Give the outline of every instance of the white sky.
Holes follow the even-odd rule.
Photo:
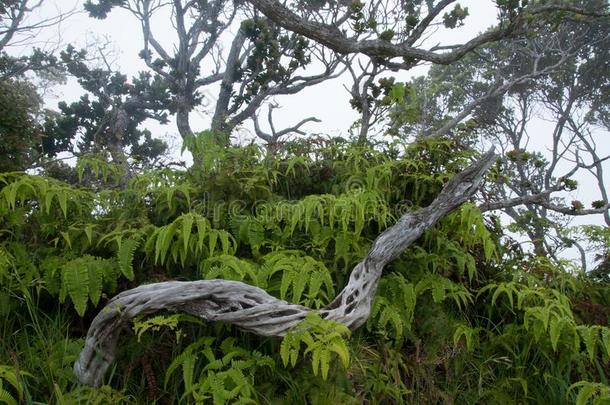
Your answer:
[[[41,32],[39,36],[40,44],[56,44],[59,32],[62,45],[70,43],[78,47],[86,47],[92,50],[108,41],[114,50],[114,64],[118,70],[130,77],[147,68],[138,56],[143,44],[142,34],[139,23],[128,11],[116,8],[106,20],[91,19],[83,12],[73,16],[56,29]],[[296,95],[275,98],[283,108],[274,111],[276,129],[291,126],[310,115],[320,119],[322,123],[309,123],[304,128],[309,132],[336,135],[345,135],[348,129],[357,118],[357,114],[349,105],[349,96],[343,85],[351,86],[351,78],[347,75],[340,78],[306,89]],[[496,18],[496,10],[492,1],[472,0],[461,0],[461,4],[469,8],[470,16],[466,19],[464,27],[452,30],[440,29],[427,41],[426,45],[432,46],[438,43],[461,43],[493,24]],[[82,9],[83,0],[46,0],[43,6],[36,14],[47,16],[56,14],[58,10],[68,10],[74,7]],[[47,98],[49,107],[53,107],[59,101],[76,101],[84,92],[73,79],[67,85],[56,91],[56,98]],[[153,23],[153,30],[157,39],[164,44],[171,44],[175,35],[172,26],[167,21],[166,16],[160,16]],[[162,127],[154,122],[146,125],[157,136],[174,139],[174,143],[179,144],[179,138],[174,123]],[[191,124],[194,131],[208,129],[210,118],[203,107],[191,115]],[[427,67],[422,66],[396,76],[403,81],[413,76],[425,74]],[[205,93],[215,97],[218,88],[211,87]],[[18,53],[27,53],[30,49],[17,47],[12,50]],[[227,50],[230,45],[231,31],[224,39]],[[266,115],[266,107],[262,110]],[[34,15],[33,19],[41,17]]]

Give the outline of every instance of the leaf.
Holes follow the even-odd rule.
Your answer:
[[[466,341],[466,348],[471,353],[474,348],[474,339],[475,331],[471,328],[464,325],[459,325],[456,329],[453,336],[453,342],[454,348],[457,348],[459,342],[462,336]]]
[[[587,405],[590,398],[594,395],[596,390],[596,386],[593,384],[584,384],[579,391],[578,395],[576,399],[576,405]]]
[[[325,350],[321,350],[320,353],[320,362],[321,374],[324,381],[328,378],[328,374],[330,366],[330,352]]]
[[[346,370],[349,366],[350,361],[350,357],[349,352],[346,346],[347,345],[342,345],[335,342],[330,344],[330,348],[333,352],[337,354],[341,360],[344,367]]]
[[[4,403],[8,405],[17,405],[17,402],[13,396],[0,385],[0,403]]]
[[[62,193],[58,193],[57,196],[61,210],[64,216],[64,218],[67,218],[67,193],[63,192]]]
[[[598,330],[596,327],[592,326],[578,325],[577,329],[581,337],[585,344],[587,352],[591,361],[593,361],[595,354],[595,347],[597,342],[598,336]]]
[[[92,238],[94,225],[92,224],[88,224],[84,227],[84,231],[87,238],[89,244],[92,244]]]
[[[606,327],[602,327],[601,333],[602,339],[602,343],[605,350],[606,355],[610,357],[610,328]]]
[[[174,238],[177,225],[177,221],[175,221],[170,224],[160,228],[156,231],[158,232],[156,239],[155,248],[155,262],[159,262],[163,265],[166,261],[166,257]]]
[[[182,216],[182,222],[181,233],[183,245],[183,253],[185,257],[188,253],[188,249],[189,243],[193,222],[193,216],[190,214],[186,214]]]
[[[289,362],[290,358],[291,342],[289,341],[293,338],[289,337],[285,337],[282,341],[280,347],[280,355],[284,366],[287,366]]]
[[[550,323],[549,333],[552,347],[555,352],[557,351],[558,342],[560,337],[564,322],[561,318],[553,318]]]
[[[208,238],[208,250],[210,255],[213,255],[216,249],[216,247],[218,239],[218,233],[214,231],[213,231],[209,233]]]
[[[132,264],[135,252],[141,242],[132,239],[128,239],[120,243],[118,252],[119,268],[122,274],[129,280],[133,280],[135,277]]]
[[[87,305],[89,290],[89,272],[87,266],[82,265],[84,263],[72,261],[65,265],[62,272],[62,284],[65,285],[66,290],[72,301],[79,316],[83,316],[85,312]]]
[[[86,264],[88,275],[88,294],[94,306],[98,305],[102,292],[102,274],[100,270],[100,265],[93,259],[92,261],[88,261]]]

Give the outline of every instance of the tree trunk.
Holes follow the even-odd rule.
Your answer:
[[[178,107],[176,117],[177,128],[183,140],[193,135],[190,125],[189,118],[190,113],[189,109],[186,105],[182,105]]]
[[[112,299],[93,321],[87,335],[84,348],[74,366],[74,372],[81,383],[94,386],[100,386],[106,371],[114,360],[117,345],[121,331],[137,316],[150,315],[159,311],[186,312],[209,321],[221,321],[233,324],[240,328],[262,336],[282,336],[291,328],[301,322],[312,309],[277,299],[261,289],[241,282],[215,279],[189,282],[176,281],[148,284],[121,293]],[[321,317],[339,322],[353,329],[363,325],[369,316],[377,285],[385,265],[400,255],[412,243],[439,220],[471,197],[476,191],[484,175],[495,160],[494,151],[489,151],[479,160],[450,180],[430,206],[404,215],[391,227],[378,236],[368,254],[352,271],[347,285],[327,307],[318,311]]]
[[[245,35],[240,28],[233,40],[226,64],[226,69],[221,82],[218,98],[216,101],[215,111],[212,119],[211,130],[220,133],[226,133],[228,138],[231,129],[227,128],[226,123],[228,116],[228,111],[229,105],[232,95],[233,86],[237,78],[237,70],[240,65],[240,53],[246,39]]]

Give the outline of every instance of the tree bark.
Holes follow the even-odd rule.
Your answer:
[[[240,63],[240,53],[246,40],[244,32],[240,29],[233,40],[229,54],[227,58],[226,69],[220,87],[218,98],[216,102],[215,111],[212,120],[211,130],[218,132],[230,132],[226,125],[226,121],[228,117],[228,109],[232,94],[233,86],[237,77],[237,69]]]
[[[180,135],[183,140],[193,135],[189,120],[190,116],[190,108],[186,105],[182,105],[177,108],[176,121],[178,130]]]
[[[230,323],[240,328],[262,336],[282,336],[291,328],[301,322],[312,309],[277,299],[261,289],[241,282],[215,279],[187,282],[176,281],[148,284],[121,293],[112,299],[93,321],[87,335],[84,348],[74,366],[74,371],[79,382],[94,386],[101,386],[106,371],[115,359],[116,348],[121,331],[137,316],[150,315],[159,311],[186,312],[209,321],[221,321]],[[467,200],[476,192],[485,174],[495,160],[494,151],[489,151],[476,162],[450,180],[430,206],[403,215],[397,223],[378,236],[368,254],[352,271],[347,285],[327,307],[318,311],[321,317],[339,322],[354,330],[364,324],[368,318],[378,283],[385,265],[400,255],[406,248],[443,217]]]

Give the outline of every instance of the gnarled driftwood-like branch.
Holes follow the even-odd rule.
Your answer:
[[[87,335],[84,348],[74,366],[74,372],[81,383],[94,386],[100,386],[106,371],[114,360],[116,348],[121,331],[137,316],[149,315],[159,311],[179,311],[189,313],[209,321],[221,321],[230,323],[240,328],[262,336],[281,336],[304,319],[312,309],[277,299],[261,289],[241,282],[215,279],[189,282],[176,281],[148,284],[121,293],[112,299],[93,321]],[[353,329],[363,325],[369,316],[377,285],[385,265],[397,257],[428,228],[468,199],[475,193],[484,175],[495,160],[494,151],[489,151],[479,160],[450,180],[430,206],[403,215],[396,224],[386,230],[375,240],[371,249],[363,260],[352,271],[347,285],[327,307],[318,311],[321,317],[339,322]]]

